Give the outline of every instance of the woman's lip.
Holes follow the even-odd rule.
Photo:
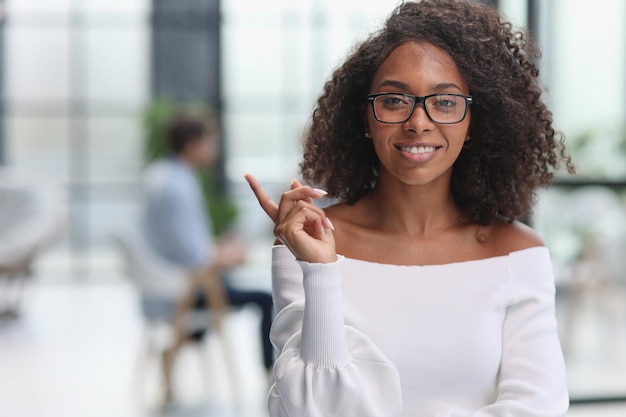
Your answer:
[[[438,150],[441,149],[441,146],[424,145],[406,146],[395,145],[396,149],[398,149],[403,157],[408,160],[412,162],[425,162],[433,158]]]
[[[415,154],[433,152],[441,146],[419,144],[421,145],[395,145],[396,148],[404,152]]]

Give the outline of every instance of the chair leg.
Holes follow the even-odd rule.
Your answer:
[[[141,330],[141,334],[136,356],[135,366],[133,374],[132,383],[134,397],[138,400],[141,406],[143,406],[143,401],[145,394],[145,387],[144,382],[146,378],[147,363],[152,355],[153,346],[149,333],[149,331],[144,324]]]
[[[145,404],[147,383],[151,364],[156,358],[160,369],[161,363],[161,358],[157,340],[157,332],[161,329],[155,328],[155,324],[144,323],[141,329],[141,333],[136,356],[135,368],[133,374],[132,384],[134,397],[138,402],[139,407],[143,407]]]
[[[26,278],[20,273],[10,273],[2,280],[4,291],[0,291],[1,300],[0,301],[0,317],[4,318],[13,319],[17,318],[19,315],[19,310],[21,302],[21,297],[23,286],[23,282]]]
[[[201,370],[201,375],[203,388],[203,392],[208,393],[210,386],[209,376],[212,370],[210,364],[209,358],[206,351],[208,343],[207,343],[210,339],[211,334],[206,334],[204,340],[193,343],[198,355],[199,367]]]
[[[230,387],[234,401],[237,399],[242,391],[243,385],[241,380],[238,366],[239,362],[235,353],[237,349],[233,349],[232,340],[227,331],[223,331],[218,334],[220,341],[222,353],[227,370]]]
[[[173,327],[174,339],[172,345],[164,350],[161,356],[161,360],[163,380],[163,386],[162,403],[165,408],[173,402],[173,372],[175,360],[187,339],[187,333],[178,327]]]
[[[188,329],[187,322],[188,314],[191,310],[196,292],[195,286],[191,283],[185,290],[181,297],[175,305],[171,321],[171,327],[173,338],[171,346],[163,351],[161,359],[163,380],[163,392],[162,403],[164,407],[168,407],[173,400],[173,389],[172,385],[173,369],[175,360],[181,348],[188,339]]]

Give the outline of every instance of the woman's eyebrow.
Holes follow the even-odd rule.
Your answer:
[[[379,86],[379,88],[386,86],[390,86],[405,90],[408,90],[409,88],[408,84],[405,83],[400,81],[392,80],[384,80]]]
[[[440,83],[435,85],[431,87],[431,90],[436,91],[440,91],[450,89],[455,89],[460,91],[461,92],[463,91],[457,84],[450,82],[446,83]]]
[[[464,91],[458,85],[452,82],[445,82],[439,83],[431,86],[429,90],[436,92],[445,90],[450,89],[455,89],[461,92]],[[401,81],[393,80],[385,80],[378,86],[381,88],[387,86],[395,87],[406,91],[409,90],[409,85]]]

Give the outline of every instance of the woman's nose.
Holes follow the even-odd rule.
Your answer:
[[[416,105],[410,117],[404,123],[404,128],[412,131],[419,132],[430,129],[434,128],[434,123],[429,117],[423,104],[416,104]]]

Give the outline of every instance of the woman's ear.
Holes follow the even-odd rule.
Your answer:
[[[364,137],[370,139],[372,138],[371,134],[371,130],[369,120],[369,115],[370,107],[367,105],[362,105],[361,109],[362,111],[364,133]]]
[[[365,115],[364,122],[364,136],[369,139],[371,138],[371,136],[369,124],[367,117],[367,115]]]

